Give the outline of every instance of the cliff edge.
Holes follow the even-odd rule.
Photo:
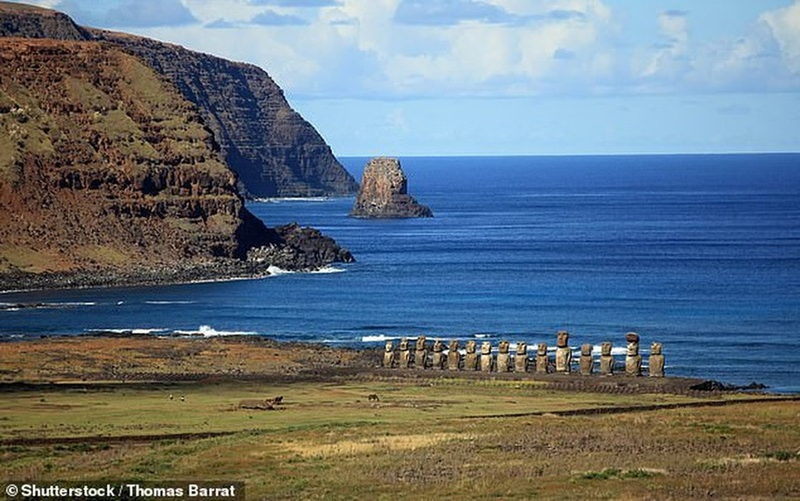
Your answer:
[[[0,38],[0,289],[168,282],[265,274],[269,264],[292,269],[318,268],[332,261],[352,261],[350,254],[316,231],[294,226],[270,229],[248,211],[237,189],[237,177],[225,163],[213,138],[196,109],[171,84],[136,57],[113,45],[93,42],[40,39]]]
[[[429,207],[420,204],[407,193],[407,178],[401,167],[399,160],[395,158],[379,157],[370,160],[364,170],[360,189],[356,197],[355,205],[350,213],[350,217],[369,218],[408,218],[433,217],[433,213]]]
[[[359,185],[334,157],[330,148],[314,128],[289,106],[281,89],[265,71],[253,65],[235,62],[189,50],[179,46],[132,35],[77,26],[67,15],[56,11],[14,3],[0,2],[0,37],[43,38],[77,41],[100,41],[112,44],[139,58],[169,81],[186,99],[194,104],[203,122],[210,130],[224,160],[238,174],[240,194],[250,197],[346,196],[355,193]]]

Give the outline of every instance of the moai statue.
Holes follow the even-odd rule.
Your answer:
[[[395,355],[393,341],[390,340],[385,343],[385,352],[383,358],[383,368],[393,368],[395,360]]]
[[[593,369],[592,344],[581,344],[580,363],[580,375],[590,375],[593,373]]]
[[[569,335],[568,331],[559,331],[557,335],[557,340],[556,359],[555,364],[557,373],[571,373],[572,352],[568,345]]]
[[[447,357],[447,365],[449,370],[454,371],[458,371],[460,366],[459,340],[451,340],[449,344],[449,349]]]
[[[491,372],[493,368],[493,362],[492,349],[491,342],[487,341],[483,341],[481,345],[480,366],[482,372]]]
[[[428,350],[425,336],[419,336],[416,341],[415,362],[415,369],[425,369],[427,366]]]
[[[399,345],[400,363],[400,369],[408,369],[411,363],[411,353],[409,345],[409,342],[407,338],[401,338]]]
[[[510,360],[510,355],[509,351],[510,343],[507,341],[500,341],[498,347],[498,352],[496,365],[497,367],[497,372],[509,372],[511,367]]]
[[[475,340],[471,340],[466,342],[466,352],[464,362],[464,370],[469,371],[478,371],[478,363],[477,344]]]
[[[518,342],[517,345],[515,359],[515,372],[523,373],[527,372],[528,368],[528,361],[527,346],[526,342]]]
[[[614,372],[615,360],[612,354],[612,342],[603,342],[601,346],[600,369],[600,374],[603,376],[608,376],[613,375]]]
[[[432,364],[433,368],[439,370],[444,369],[445,358],[443,353],[445,345],[441,341],[437,339],[433,345],[433,357]]]
[[[664,371],[665,361],[662,351],[662,343],[655,342],[651,344],[649,360],[649,375],[652,377],[664,377],[665,373]]]
[[[627,350],[625,362],[625,372],[627,376],[641,376],[642,357],[639,353],[639,335],[635,333],[631,332],[626,335],[627,346]]]
[[[535,361],[535,373],[547,373],[550,360],[547,351],[547,343],[539,343],[537,349]]]

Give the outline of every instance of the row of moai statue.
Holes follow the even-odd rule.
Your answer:
[[[382,365],[386,368],[398,367],[405,369],[412,367],[419,369],[429,368],[455,371],[510,372],[528,373],[531,368],[537,373],[572,373],[573,353],[569,345],[569,332],[560,330],[557,335],[557,344],[554,362],[549,356],[547,343],[538,344],[536,353],[532,361],[528,357],[526,342],[517,342],[516,353],[512,358],[510,351],[510,343],[506,341],[499,341],[497,358],[493,356],[491,342],[482,341],[479,354],[477,341],[471,340],[466,343],[464,357],[460,353],[460,344],[458,340],[450,340],[448,347],[448,354],[444,354],[445,344],[439,340],[433,341],[432,350],[425,336],[421,336],[416,339],[414,352],[407,338],[401,339],[399,345],[399,357],[392,341],[387,341]],[[629,332],[626,336],[627,347],[624,373],[629,376],[642,376],[642,357],[639,352],[639,334]],[[649,358],[649,376],[664,377],[664,357],[661,343],[652,343]],[[599,375],[614,375],[616,368],[616,361],[612,353],[612,342],[604,342],[601,346],[601,355],[599,361]],[[595,367],[591,344],[582,344],[580,350],[578,368],[581,375],[593,375]]]

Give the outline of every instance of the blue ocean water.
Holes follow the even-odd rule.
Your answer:
[[[736,384],[762,382],[779,391],[800,392],[800,154],[765,155],[603,156],[597,157],[416,157],[401,159],[413,195],[436,213],[433,219],[367,220],[347,218],[353,199],[252,201],[248,207],[270,226],[295,221],[320,228],[353,252],[359,262],[314,274],[288,274],[257,280],[140,288],[97,289],[0,295],[0,303],[45,303],[37,309],[0,309],[0,339],[15,339],[46,334],[77,334],[95,330],[151,330],[155,332],[249,333],[282,339],[377,347],[385,339],[424,334],[430,337],[469,339],[477,335],[491,339],[554,344],[557,330],[569,330],[571,346],[611,341],[621,349],[627,331],[639,332],[645,356],[651,341],[663,342],[669,374],[717,379]],[[367,158],[344,158],[343,164],[359,179]]]

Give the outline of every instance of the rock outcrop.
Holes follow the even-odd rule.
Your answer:
[[[358,187],[354,179],[333,156],[330,148],[314,128],[289,106],[281,89],[266,72],[255,66],[226,60],[173,45],[141,37],[77,26],[68,16],[51,10],[0,2],[0,37],[48,38],[66,40],[99,41],[112,44],[137,57],[172,83],[184,97],[195,105],[202,121],[211,131],[225,161],[239,176],[239,193],[254,197],[297,196],[337,196],[354,194]]]
[[[370,160],[364,170],[361,186],[358,192],[354,206],[350,214],[352,217],[367,218],[403,218],[434,217],[431,209],[419,203],[407,193],[407,178],[401,167],[399,160],[394,158],[378,157]]]
[[[289,226],[270,230],[246,209],[237,189],[237,177],[224,162],[218,147],[194,105],[141,60],[113,45],[94,42],[12,38],[0,38],[0,288],[18,287],[183,281],[193,279],[262,274],[272,262],[268,259],[247,259],[254,253],[290,256],[278,264],[287,269],[317,268],[334,261],[352,261],[351,255],[315,230]]]

